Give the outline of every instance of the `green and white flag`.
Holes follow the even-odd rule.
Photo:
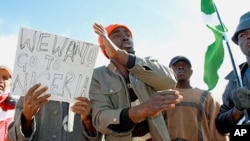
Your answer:
[[[223,41],[224,37],[223,32],[223,28],[219,21],[219,18],[218,18],[216,9],[212,0],[201,0],[201,10],[204,21],[207,27],[213,32],[214,36],[214,41],[209,45],[205,54],[204,71],[203,78],[204,82],[208,85],[208,90],[212,90],[216,85],[218,81],[219,77],[218,74],[218,70],[223,62],[224,58],[224,52]]]

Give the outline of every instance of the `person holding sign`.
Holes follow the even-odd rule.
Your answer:
[[[99,36],[99,41],[101,49],[105,56],[110,59],[110,63],[108,66],[104,66],[94,69],[89,95],[92,107],[92,118],[94,126],[97,130],[105,135],[105,141],[130,141],[135,140],[152,141],[168,141],[170,140],[167,128],[161,112],[167,110],[174,108],[176,104],[183,100],[178,91],[172,90],[176,85],[176,81],[172,71],[159,63],[146,58],[141,58],[135,55],[131,30],[125,24],[111,24],[105,28],[100,24],[95,23],[93,26],[94,30]]]
[[[17,104],[15,113],[14,120],[9,126],[9,132],[8,136],[9,140],[14,141],[23,141],[27,140],[38,141],[47,141],[51,140],[60,141],[79,141],[77,140],[86,141],[101,141],[100,134],[96,132],[91,122],[91,108],[90,103],[88,99],[84,97],[76,97],[77,102],[71,107],[72,111],[76,113],[74,120],[74,127],[72,132],[68,132],[67,119],[67,113],[69,108],[69,104],[65,102],[55,101],[50,101],[49,99],[51,95],[46,93],[47,87],[41,87],[40,82],[29,89],[25,96],[21,96]]]
[[[17,99],[13,97],[12,96],[9,92],[9,88],[11,87],[12,81],[12,72],[8,67],[1,65],[0,66],[0,141],[7,141],[8,127],[8,126],[13,119],[14,116],[15,106]]]

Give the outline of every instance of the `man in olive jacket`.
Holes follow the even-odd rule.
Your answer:
[[[89,94],[92,107],[92,119],[94,127],[101,133],[105,134],[105,141],[130,141],[135,140],[152,141],[150,140],[159,141],[170,141],[169,135],[163,118],[161,112],[165,110],[171,109],[182,100],[182,96],[177,91],[169,90],[175,88],[176,81],[172,71],[159,64],[157,61],[153,61],[149,59],[144,59],[134,55],[135,52],[133,47],[132,32],[126,25],[120,24],[111,24],[105,28],[100,24],[95,23],[93,27],[95,31],[99,36],[99,41],[101,49],[106,57],[110,59],[110,64],[107,66],[103,66],[95,69],[93,75]]]

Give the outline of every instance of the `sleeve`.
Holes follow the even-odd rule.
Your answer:
[[[117,136],[122,135],[126,135],[132,132],[130,130],[123,132],[122,132],[116,129],[120,126],[122,120],[119,118],[125,118],[120,115],[125,111],[122,110],[126,107],[122,108],[118,108],[121,103],[117,103],[118,99],[123,99],[127,98],[120,94],[121,89],[123,89],[120,83],[121,83],[119,79],[115,79],[110,77],[104,77],[104,71],[106,71],[102,69],[100,70],[96,70],[94,71],[90,87],[89,96],[91,102],[92,110],[92,119],[93,125],[96,129],[98,131],[103,134]],[[129,104],[126,106],[129,107]]]
[[[33,135],[34,136],[36,129],[36,125],[35,118],[33,119],[32,128],[32,133],[30,137],[25,137],[23,133],[22,134],[21,120],[22,116],[22,112],[23,106],[22,108],[23,102],[23,97],[20,97],[17,103],[15,111],[14,118],[13,122],[8,126],[8,140],[13,141],[28,141],[32,140]]]
[[[222,96],[223,104],[220,106],[220,110],[216,118],[216,127],[220,133],[224,135],[229,133],[230,131],[230,129],[234,124],[232,117],[232,114],[234,106],[232,98],[232,93],[233,89],[236,89],[237,87],[236,83],[232,81],[229,81]]]
[[[208,105],[205,106],[209,109],[206,109],[209,114],[208,113],[209,117],[209,123],[208,127],[209,125],[209,130],[211,134],[212,140],[226,141],[228,140],[228,136],[227,135],[223,135],[217,130],[215,122],[216,117],[219,112],[220,106],[219,102],[213,98],[214,97],[210,94],[208,97]]]
[[[128,110],[129,112],[129,108],[126,108],[121,111],[120,120],[120,124],[110,125],[109,124],[109,128],[115,131],[122,132],[124,132],[132,129],[135,125],[131,120],[129,117]]]
[[[100,132],[96,131],[94,132],[96,133],[91,133],[91,135],[88,131],[88,130],[84,125],[83,123],[82,127],[83,125],[83,133],[85,137],[88,141],[101,141],[102,135]]]
[[[135,55],[129,54],[128,62],[127,63],[127,67],[128,69],[132,68],[135,64],[135,59],[136,59]]]
[[[176,81],[175,76],[172,70],[169,68],[162,65],[156,61],[152,61],[149,59],[144,59],[137,57],[136,57],[135,61],[135,65],[130,69],[129,70],[131,73],[137,77],[142,81],[156,90],[174,89],[176,84]],[[153,78],[155,79],[152,79]]]

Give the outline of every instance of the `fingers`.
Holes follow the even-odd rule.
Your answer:
[[[78,102],[79,101],[90,103],[89,99],[88,99],[85,97],[77,97],[75,98]]]
[[[172,95],[170,94],[175,95],[179,95],[179,91],[175,90],[167,89],[169,90],[157,91],[156,93],[161,95],[165,95],[163,94],[168,95]]]
[[[163,90],[165,91],[160,91],[156,92],[155,96],[153,100],[155,105],[159,108],[156,109],[161,110],[168,110],[174,108],[176,104],[180,103],[183,99],[183,96],[179,94],[179,91],[175,90]]]
[[[93,27],[95,32],[96,33],[100,36],[104,36],[103,35],[105,31],[105,28],[100,24],[94,23]]]
[[[32,87],[31,87],[25,96],[26,100],[27,98],[30,99],[35,99],[45,92],[46,90],[47,92],[48,87],[47,86],[40,89],[37,89],[42,85],[39,83],[37,84],[36,84]]]
[[[39,111],[41,107],[45,105],[48,101],[51,94],[46,94],[42,96],[40,96],[46,92],[48,88],[47,87],[39,88],[42,85],[39,83],[30,88],[24,98],[23,109],[23,113],[24,117],[28,120],[32,120],[33,116]]]
[[[32,95],[37,88],[41,86],[41,83],[37,83],[39,84],[36,84],[29,89],[26,95],[27,96]]]
[[[242,93],[248,95],[250,95],[250,90],[249,90],[246,88],[238,88],[237,91],[237,93]]]
[[[183,100],[183,96],[179,94],[179,91],[173,90],[163,90],[165,91],[161,91],[157,92],[156,96],[157,95],[163,96],[161,98],[162,103],[167,104],[176,104],[182,101]]]
[[[90,102],[87,98],[83,97],[77,97],[76,99],[77,101],[71,108],[72,111],[76,113],[81,115],[81,119],[84,121],[90,118],[91,110]]]
[[[163,97],[161,101],[161,103],[168,104],[175,104],[179,103],[180,99],[179,100],[179,96],[175,95],[167,95],[163,96]]]
[[[175,106],[175,104],[166,104],[168,105],[162,104],[161,107],[165,110],[169,110],[174,108]]]
[[[100,32],[100,28],[98,24],[96,23],[95,22],[93,26],[95,33],[99,34],[98,35],[100,34],[99,30]]]

